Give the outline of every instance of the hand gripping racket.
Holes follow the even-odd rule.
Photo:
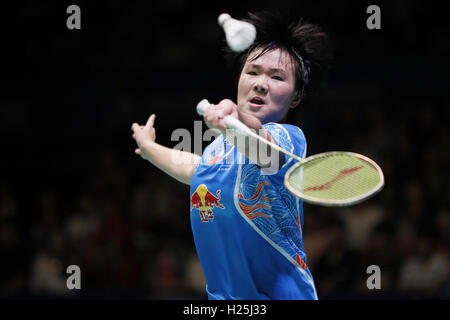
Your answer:
[[[251,136],[298,161],[298,162],[290,167],[286,173],[284,179],[284,183],[286,187],[291,193],[309,203],[326,206],[350,206],[361,202],[369,198],[374,195],[382,189],[384,185],[384,176],[382,170],[374,161],[363,155],[351,152],[340,151],[326,152],[310,156],[304,159],[287,151],[275,144],[270,142],[251,131],[244,123],[230,116],[225,116],[224,121],[228,128],[240,131],[243,134]],[[210,104],[205,98],[197,106],[197,111],[201,116]]]

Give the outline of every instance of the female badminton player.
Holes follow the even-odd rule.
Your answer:
[[[154,115],[150,116],[145,126],[132,124],[133,136],[138,146],[136,153],[179,181],[190,185],[190,216],[195,245],[207,282],[206,290],[209,299],[318,299],[312,275],[308,267],[302,238],[303,214],[302,201],[291,194],[283,184],[284,174],[294,162],[291,158],[270,149],[264,162],[259,152],[252,152],[249,146],[258,140],[240,143],[238,139],[229,139],[224,120],[224,116],[231,116],[238,119],[252,129],[256,129],[260,136],[303,158],[306,154],[306,142],[302,130],[297,126],[285,124],[289,111],[299,107],[307,93],[320,84],[331,60],[327,36],[318,26],[300,21],[288,24],[282,17],[265,12],[251,15],[245,20],[256,26],[257,36],[254,42],[246,51],[236,54],[235,58],[242,62],[237,93],[237,103],[227,99],[207,108],[204,113],[204,120],[209,127],[218,129],[222,133],[205,150],[202,156],[165,147],[155,142]],[[173,163],[174,158],[185,160]]]

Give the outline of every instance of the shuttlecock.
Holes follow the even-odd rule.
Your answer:
[[[247,22],[239,20],[232,18],[229,14],[223,13],[218,17],[218,24],[223,28],[226,36],[226,40],[228,45],[232,50],[236,52],[240,52],[246,50],[254,41],[256,37],[256,28],[251,24]]]

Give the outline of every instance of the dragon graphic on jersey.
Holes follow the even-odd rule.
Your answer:
[[[249,199],[245,199],[241,192],[238,195],[240,208],[249,219],[252,220],[259,217],[269,218],[272,216],[264,213],[260,211],[255,210],[262,209],[270,209],[271,207],[267,204],[263,203],[263,201],[268,202],[274,201],[272,200],[274,199],[263,196],[259,197],[262,189],[265,185],[269,185],[269,182],[263,181],[258,183],[254,194]],[[249,203],[251,204],[245,204],[244,201]]]

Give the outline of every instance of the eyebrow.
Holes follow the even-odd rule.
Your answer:
[[[283,69],[279,68],[271,68],[270,67],[269,72],[273,73],[278,72],[286,74],[288,73]],[[253,63],[248,63],[248,66],[253,67],[259,70],[264,69],[262,65]]]

